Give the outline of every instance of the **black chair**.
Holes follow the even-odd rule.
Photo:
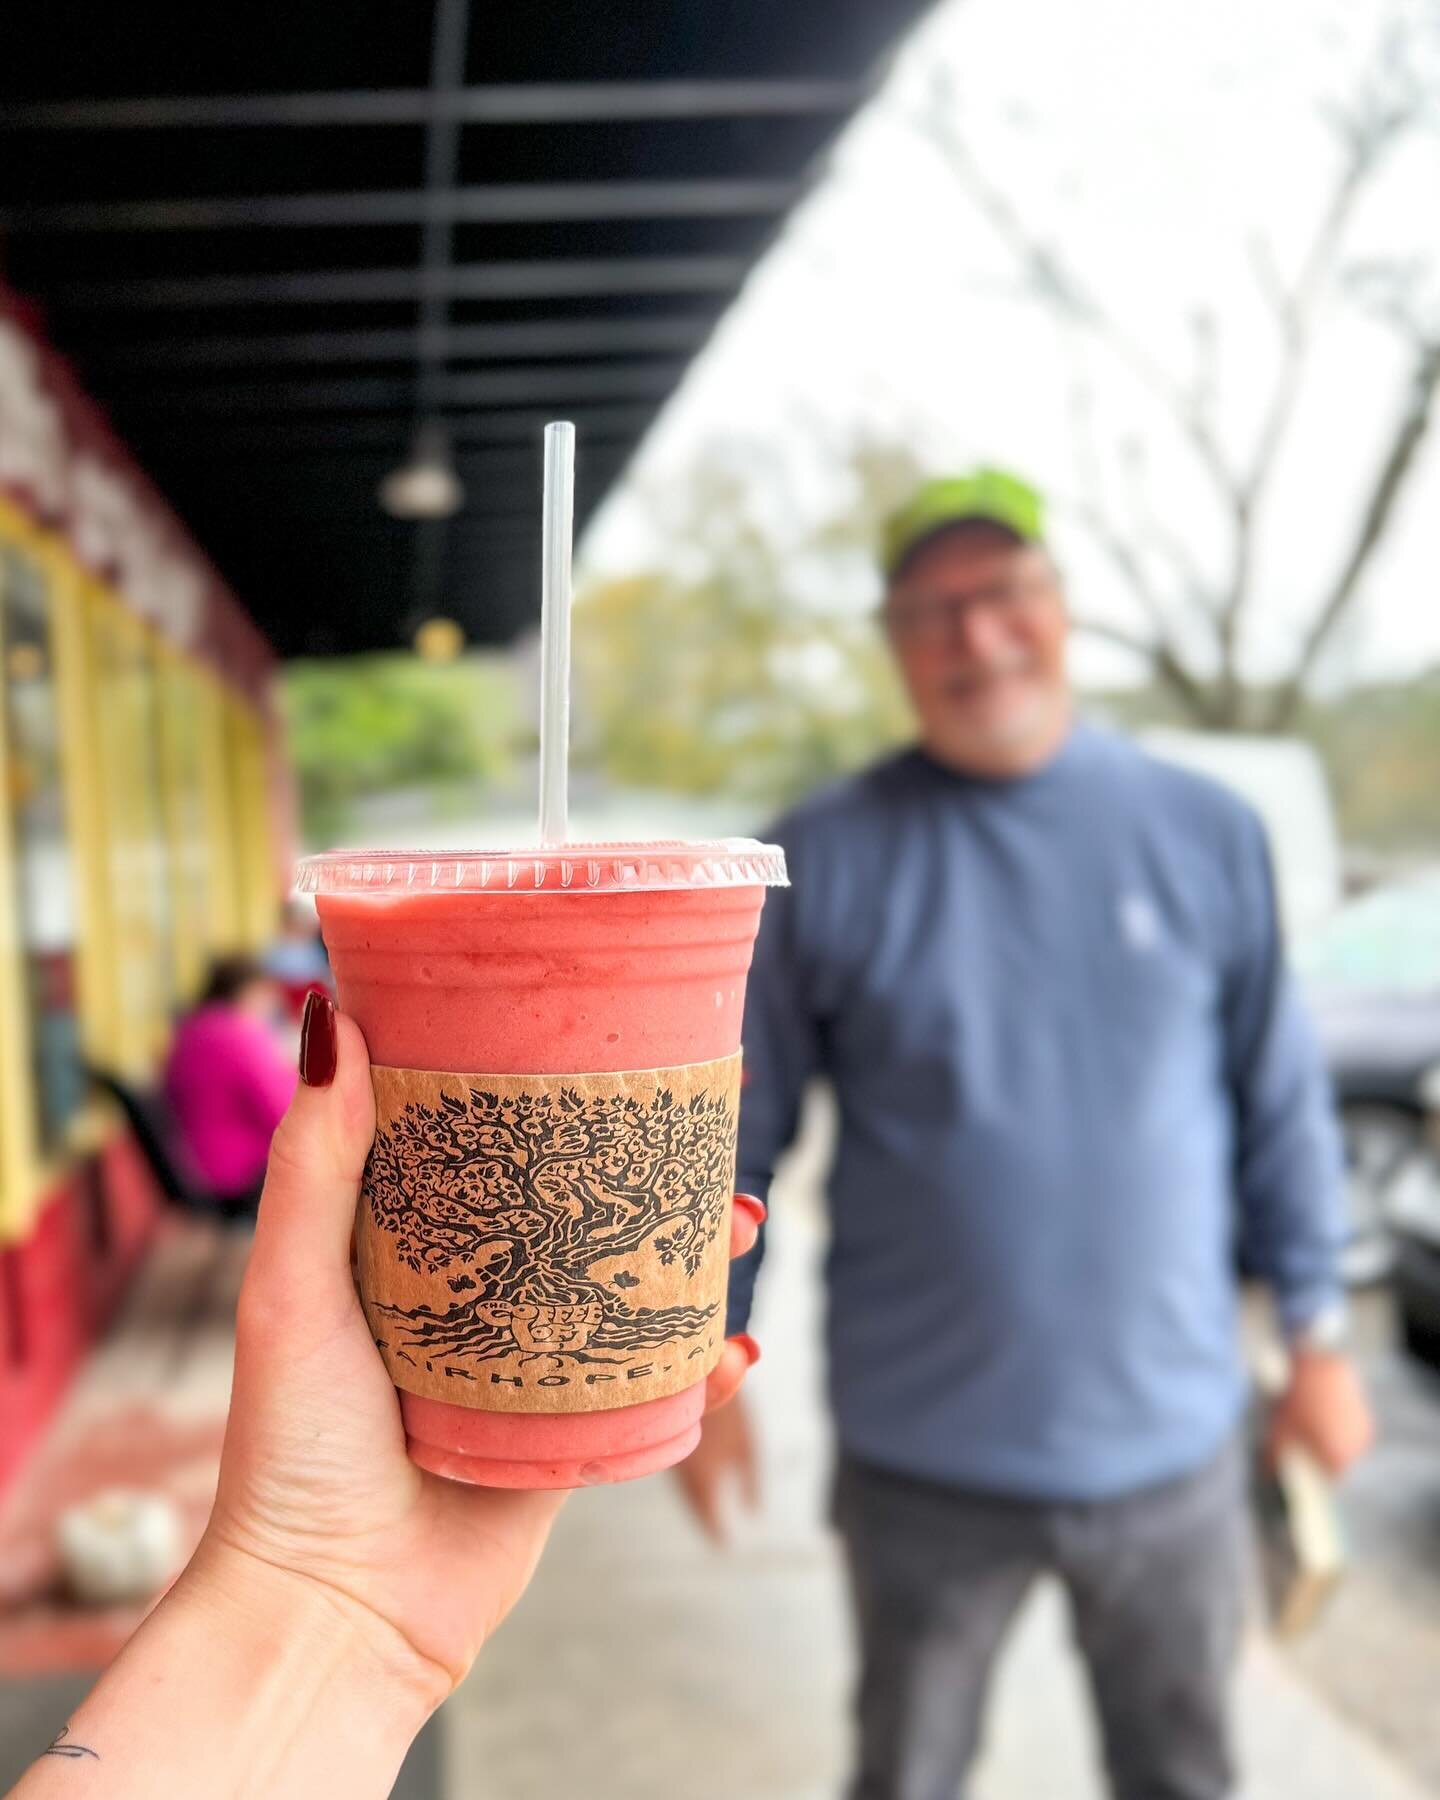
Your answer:
[[[185,1177],[170,1149],[177,1130],[162,1094],[137,1088],[111,1072],[92,1066],[85,1071],[92,1084],[118,1104],[157,1186],[168,1201],[178,1209],[189,1214],[228,1221],[253,1219],[259,1195],[221,1196],[209,1192]]]

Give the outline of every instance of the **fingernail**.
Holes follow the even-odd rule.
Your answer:
[[[761,1359],[761,1348],[757,1341],[749,1333],[741,1333],[734,1336],[731,1341],[737,1343],[745,1353],[748,1365],[752,1367]]]
[[[337,1067],[338,1045],[335,1007],[328,995],[312,990],[307,996],[302,1022],[298,1063],[300,1077],[305,1084],[313,1088],[326,1088],[333,1082]]]
[[[756,1196],[738,1192],[734,1197],[736,1205],[749,1214],[758,1225],[764,1223],[768,1216],[768,1209],[763,1201]]]

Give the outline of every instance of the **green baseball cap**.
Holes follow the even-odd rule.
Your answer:
[[[933,478],[922,484],[905,504],[888,518],[882,530],[881,565],[886,579],[893,579],[904,562],[925,542],[954,526],[970,523],[988,523],[1012,535],[1019,543],[1034,544],[1044,541],[1045,505],[1042,494],[1018,476],[997,468],[979,467],[963,475]]]

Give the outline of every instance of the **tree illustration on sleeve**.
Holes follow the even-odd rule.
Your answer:
[[[734,1111],[727,1097],[702,1092],[685,1101],[664,1090],[645,1100],[629,1095],[590,1095],[570,1089],[509,1097],[472,1089],[464,1096],[444,1093],[435,1107],[413,1100],[375,1137],[362,1190],[375,1225],[395,1237],[398,1261],[417,1273],[443,1275],[456,1300],[446,1308],[381,1306],[400,1333],[399,1350],[455,1361],[547,1356],[611,1362],[705,1331],[719,1304],[631,1307],[625,1298],[657,1264],[693,1281],[722,1225],[733,1179]]]

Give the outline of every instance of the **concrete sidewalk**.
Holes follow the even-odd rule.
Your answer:
[[[767,1509],[728,1554],[710,1550],[691,1527],[668,1478],[573,1497],[533,1587],[446,1713],[447,1800],[549,1800],[570,1792],[594,1800],[832,1800],[840,1793],[847,1756],[848,1632],[836,1558],[821,1524],[827,1448],[818,1385],[818,1261],[823,1247],[811,1195],[793,1193],[781,1197],[756,1330],[766,1351],[752,1389],[764,1430]],[[1069,1650],[1059,1592],[1041,1590],[1026,1611],[1002,1666],[977,1800],[1098,1800],[1102,1793],[1080,1671]],[[1425,1791],[1298,1681],[1277,1651],[1257,1640],[1248,1653],[1239,1694],[1249,1800],[1422,1800]]]
[[[818,1261],[822,1248],[812,1186],[802,1175],[776,1203],[779,1217],[757,1325],[767,1352],[752,1388],[764,1435],[768,1506],[727,1554],[711,1550],[693,1529],[668,1478],[577,1495],[566,1509],[532,1590],[413,1756],[396,1792],[422,1800],[552,1800],[834,1800],[847,1760],[848,1629],[834,1551],[820,1523],[828,1452],[818,1386]],[[67,1492],[98,1477],[93,1452],[123,1439],[149,1477],[183,1495],[197,1532],[212,1486],[230,1359],[230,1316],[244,1245],[205,1246],[179,1237],[148,1269],[120,1324],[77,1386],[43,1456],[5,1513],[0,1606],[0,1744],[0,1792],[62,1721],[136,1616],[76,1613],[49,1602],[45,1520]],[[1095,1800],[1100,1794],[1090,1727],[1056,1594],[1041,1592],[1016,1631],[1001,1673],[978,1800]],[[1426,1791],[1329,1710],[1274,1651],[1256,1643],[1246,1665],[1240,1700],[1252,1800],[1422,1800]]]
[[[146,1607],[79,1608],[63,1600],[54,1526],[63,1508],[113,1486],[161,1493],[173,1503],[180,1521],[183,1553],[187,1556],[201,1535],[212,1506],[230,1388],[235,1304],[248,1252],[249,1236],[186,1220],[169,1220],[159,1231],[113,1326],[82,1368],[43,1437],[0,1508],[0,1678],[77,1672],[104,1666],[139,1624]]]
[[[0,1792],[5,1792],[50,1740],[144,1616],[142,1607],[81,1608],[61,1594],[53,1524],[63,1506],[113,1484],[165,1493],[178,1508],[187,1552],[202,1532],[212,1504],[231,1381],[235,1303],[249,1250],[249,1233],[172,1219],[158,1236],[116,1322],[77,1378],[33,1459],[0,1509]],[[442,1725],[434,1723],[416,1741],[393,1791],[394,1800],[437,1800]]]

